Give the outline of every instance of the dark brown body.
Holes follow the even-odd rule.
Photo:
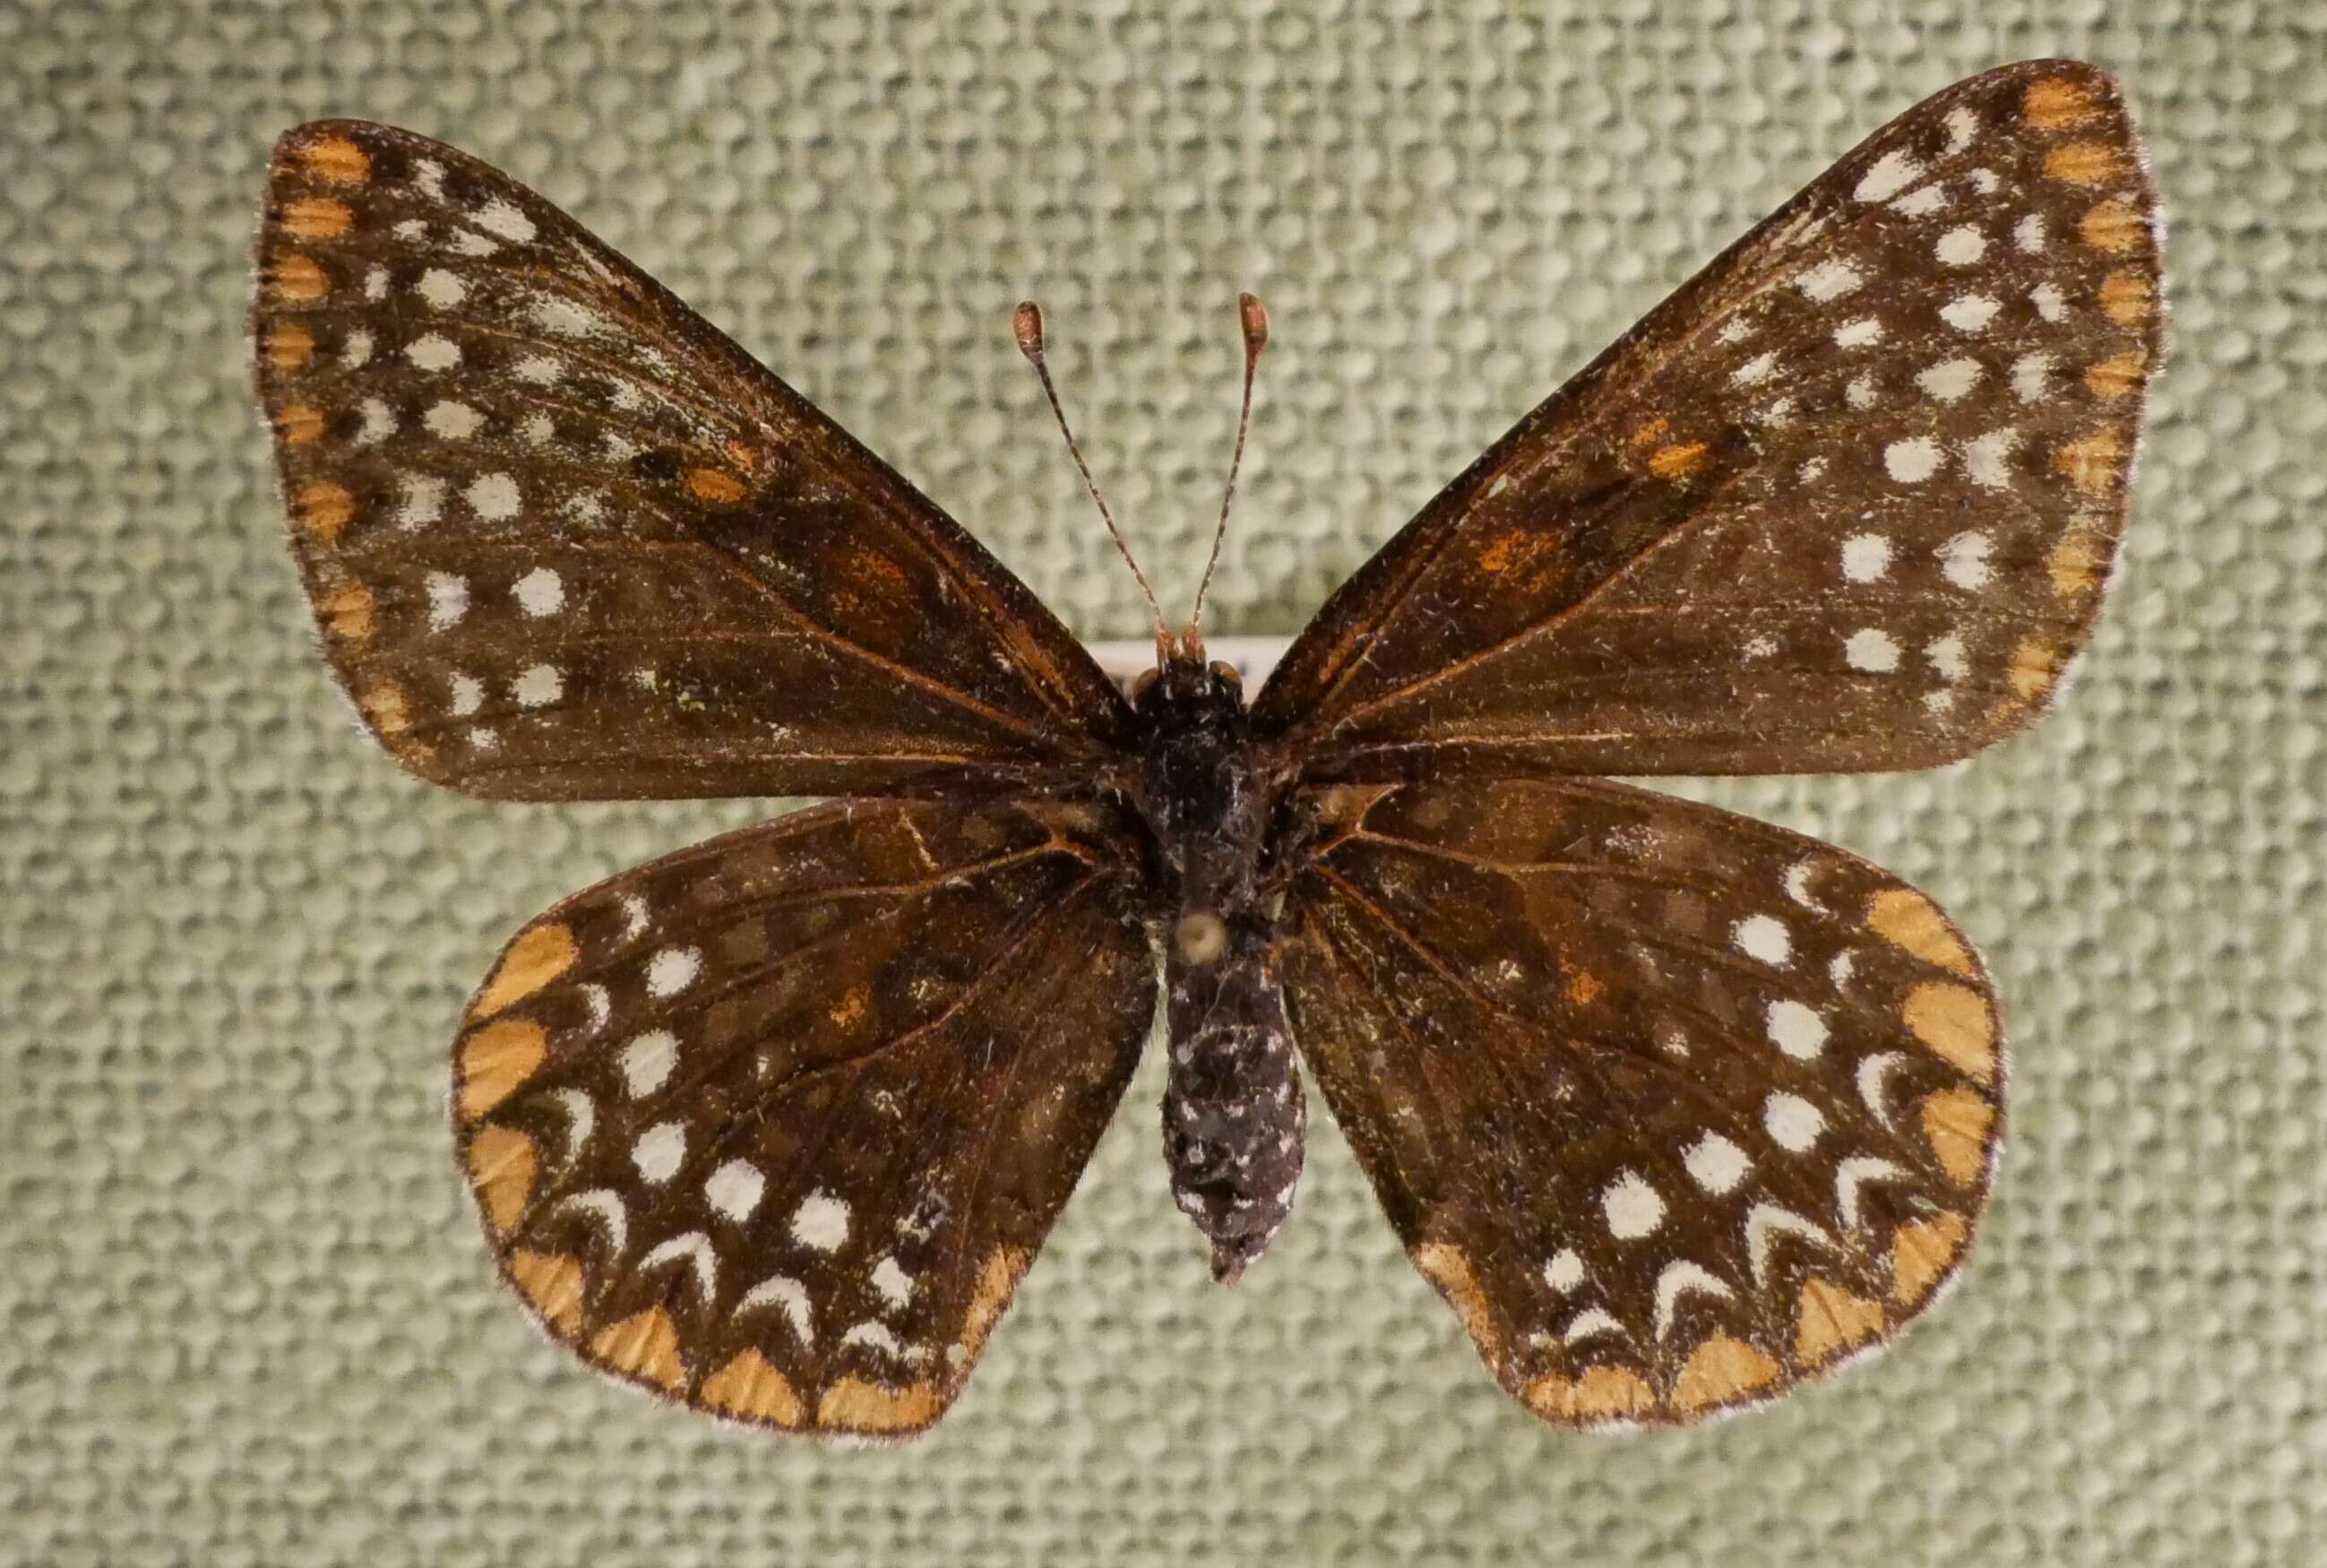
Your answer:
[[[1276,913],[1265,853],[1282,782],[1250,737],[1240,683],[1230,667],[1204,663],[1199,648],[1173,650],[1135,694],[1140,764],[1131,799],[1154,837],[1168,987],[1168,1081],[1164,1105],[1164,1143],[1175,1201],[1211,1242],[1215,1279],[1230,1283],[1265,1250],[1288,1212],[1302,1165],[1305,1107],[1275,962]]]

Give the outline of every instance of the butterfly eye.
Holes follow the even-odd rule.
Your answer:
[[[1140,674],[1135,680],[1130,689],[1130,699],[1135,706],[1142,705],[1146,695],[1154,686],[1161,674],[1160,669],[1151,668]]]
[[[1243,683],[1241,674],[1233,665],[1224,661],[1213,661],[1210,667],[1210,672],[1216,679],[1229,689],[1241,691]]]

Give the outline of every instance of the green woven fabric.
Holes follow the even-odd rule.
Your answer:
[[[28,1563],[1575,1562],[2296,1563],[2327,1536],[2327,1108],[2319,1044],[2327,784],[2327,26],[2314,0],[2217,5],[1569,0],[1512,16],[1302,1],[862,8],[834,0],[624,4],[5,4],[0,14],[0,1009],[10,1045],[0,1121],[0,1559]],[[1987,949],[2013,1022],[2015,1122],[1997,1200],[1962,1287],[1889,1356],[1752,1415],[1681,1434],[1588,1440],[1545,1429],[1492,1387],[1453,1318],[1401,1255],[1338,1134],[1321,1127],[1293,1223],[1243,1286],[1218,1293],[1162,1179],[1152,1059],[960,1406],[929,1440],[900,1450],[839,1451],[771,1442],[639,1400],[579,1370],[501,1300],[447,1151],[444,1052],[461,1000],[519,921],[604,873],[767,811],[764,803],[552,809],[474,805],[408,781],[350,725],[311,643],[246,386],[247,251],[266,148],[285,125],[327,112],[388,119],[456,142],[532,182],[701,307],[967,521],[1086,636],[1135,635],[1143,620],[1009,342],[1010,305],[1035,294],[1095,464],[1172,600],[1193,588],[1232,427],[1237,288],[1260,291],[1276,320],[1216,629],[1283,634],[1483,443],[1734,236],[1897,109],[1981,66],[2047,52],[2098,58],[2127,77],[2165,196],[2176,330],[2115,602],[2061,710],[2028,739],[1931,777],[1734,782],[1697,791],[1836,839],[1931,891]]]

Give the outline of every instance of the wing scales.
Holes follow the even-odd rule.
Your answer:
[[[514,938],[474,1001],[454,1053],[454,1102],[463,1162],[503,1274],[550,1336],[602,1373],[717,1415],[808,1435],[906,1436],[937,1420],[957,1395],[1119,1099],[1154,1017],[1156,980],[1145,931],[1126,907],[1122,846],[1071,807],[846,802],[719,839],[621,875],[553,909]]]
[[[383,745],[423,777],[475,795],[557,799],[1023,788],[1084,771],[1126,721],[1123,701],[1045,608],[966,533],[853,439],[671,295],[533,192],[450,147],[362,121],[298,126],[276,149],[258,248],[257,372],[304,580],[332,666]]]
[[[2124,522],[2144,390],[2162,345],[2154,198],[2117,84],[2090,65],[2039,61],[1973,78],[1907,111],[1734,247],[1475,462],[1332,599],[1260,694],[1257,718],[1318,779],[1415,779],[1436,773],[1725,773],[1898,769],[1950,761],[2022,727],[2040,710],[2089,632]]]

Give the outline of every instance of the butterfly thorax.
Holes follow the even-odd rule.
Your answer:
[[[1230,1283],[1263,1252],[1287,1214],[1301,1167],[1304,1107],[1274,956],[1276,919],[1260,885],[1263,853],[1277,787],[1250,737],[1239,682],[1229,667],[1177,654],[1136,695],[1142,733],[1137,806],[1155,839],[1168,986],[1169,1069],[1164,1107],[1164,1144],[1175,1200],[1211,1243],[1215,1279]]]

